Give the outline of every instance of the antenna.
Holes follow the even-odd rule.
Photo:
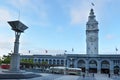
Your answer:
[[[18,15],[18,20],[20,20],[20,10],[19,8]]]

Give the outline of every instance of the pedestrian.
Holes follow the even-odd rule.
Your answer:
[[[94,74],[93,72],[93,76],[94,78]]]
[[[110,72],[108,75],[109,79],[110,77]]]
[[[85,74],[83,74],[83,78],[85,78]]]

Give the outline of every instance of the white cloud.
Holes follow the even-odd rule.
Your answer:
[[[14,46],[15,36],[11,36],[6,34],[2,35],[1,33],[0,38],[1,38],[0,41],[0,55],[3,55],[9,53],[7,52],[11,52],[11,49],[13,51],[14,50]],[[24,39],[24,41],[21,36],[20,41],[19,48],[19,52],[20,52],[25,49],[30,48],[27,46],[30,46],[30,42]]]
[[[16,8],[17,9],[17,13],[16,11],[17,14],[19,10],[20,12],[20,19],[25,21],[33,25],[46,26],[48,23],[49,25],[48,18],[48,7],[45,3],[44,0],[11,0],[13,1],[9,1],[9,4]],[[33,19],[37,20],[33,23]],[[34,14],[35,16],[36,17],[33,16]]]
[[[75,0],[72,5],[70,9],[71,23],[72,24],[79,24],[85,22],[86,22],[89,8],[88,6],[88,2],[84,1],[86,0],[82,1],[84,0],[81,1]],[[79,4],[78,5],[78,3],[79,3]]]
[[[1,56],[5,54],[8,54],[13,49],[13,37],[10,37],[9,33],[7,33],[7,29],[6,32],[3,31],[8,28],[8,24],[7,21],[12,20],[13,19],[13,15],[14,13],[11,13],[10,10],[7,9],[6,7],[2,7],[0,8],[0,13],[1,15],[0,15],[0,28],[1,28],[1,30],[4,30],[0,32],[0,54]],[[3,33],[4,32],[4,33]]]
[[[109,35],[106,35],[106,39],[110,40],[115,38],[115,36],[111,34],[107,34]]]
[[[5,22],[11,19],[12,19],[12,15],[9,11],[8,9],[4,8],[0,8],[0,20],[1,22]]]
[[[11,0],[7,2],[17,8],[19,8],[23,6],[26,6],[29,2],[31,0]]]
[[[69,2],[66,0],[58,0],[58,1],[61,6],[61,7],[65,13],[66,14],[68,14],[66,15],[70,17],[70,24],[74,25],[75,24],[80,24],[84,22],[86,22],[88,16],[89,6],[88,7],[89,2],[86,0],[69,0]]]
[[[47,13],[43,6],[45,6],[45,5],[41,3],[42,2],[42,0],[38,2],[40,2],[40,3],[34,4],[35,3],[31,3],[33,2],[29,0],[11,0],[6,2],[10,3],[8,4],[12,6],[9,7],[5,6],[0,7],[0,14],[1,12],[0,19],[0,27],[3,26],[5,26],[4,31],[6,27],[7,29],[9,25],[8,26],[7,21],[11,20],[15,20],[13,19],[17,16],[18,18],[18,12],[19,8],[21,8],[21,12],[25,14],[23,16],[25,16],[22,21],[24,21],[31,24],[35,26],[38,25],[36,26],[40,25],[45,26],[47,25],[46,18],[47,20]],[[0,39],[1,37],[0,42],[0,50],[2,53],[0,55],[6,54],[12,50],[13,50],[14,46],[14,36],[11,37],[13,38],[9,37],[8,37],[7,33],[9,34],[6,30],[5,34],[1,32]],[[23,48],[24,51],[25,47],[26,47],[30,46],[30,42],[26,41],[28,40],[22,40],[21,38],[20,43],[20,53]],[[25,18],[27,13],[32,14],[33,14],[39,18],[33,23],[33,19],[31,19],[31,17],[34,18],[33,16],[28,16],[30,17]],[[41,23],[41,19],[42,17],[42,21]],[[42,6],[42,10],[41,8]],[[17,8],[17,12],[16,10]],[[22,15],[20,16],[22,17]],[[12,8],[13,7],[15,8]]]
[[[87,21],[88,16],[91,8],[94,8],[95,11],[96,13],[97,11],[97,15],[102,13],[103,11],[103,9],[102,11],[103,7],[108,6],[107,4],[109,4],[109,2],[113,1],[111,0],[99,0],[93,1],[95,5],[94,7],[91,5],[91,1],[87,0],[74,0],[71,4],[69,8],[70,15],[71,19],[71,24],[80,24]]]
[[[43,0],[39,1],[36,0],[33,5],[32,1],[31,4],[30,2],[28,6],[30,7],[29,10],[30,8],[30,12],[32,8],[32,12],[31,13],[35,15],[36,16],[37,16],[36,24],[42,26],[47,26],[45,25],[49,26],[46,24],[49,24],[48,19],[48,13],[47,9],[48,9],[47,5],[45,5],[45,2]],[[30,17],[31,19],[31,16]],[[32,21],[33,21],[33,20],[32,19]],[[33,24],[34,24],[34,23],[33,22]]]
[[[87,18],[87,14],[85,13],[88,11],[82,10],[72,9],[70,13],[71,13],[71,24],[77,24],[81,23],[86,22]]]
[[[13,51],[13,38],[12,37],[8,37],[4,35],[0,35],[0,39],[1,37],[0,42],[0,54],[1,56],[4,55],[8,54],[12,49]]]

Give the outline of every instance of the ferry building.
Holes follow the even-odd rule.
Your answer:
[[[99,35],[98,37],[99,32],[98,21],[97,22],[95,18],[96,16],[94,15],[94,11],[95,10],[91,9],[89,15],[88,20],[86,24],[86,54],[70,54],[58,55],[52,56],[54,55],[23,55],[22,54],[21,59],[33,59],[34,63],[42,63],[44,61],[48,63],[49,65],[54,66],[52,65],[57,66],[62,66],[76,68],[81,68],[83,72],[90,73],[102,73],[119,74],[120,72],[120,55],[118,54],[113,54],[115,55],[109,54],[105,54],[103,55],[98,53],[99,49],[99,43],[98,45],[99,39]]]

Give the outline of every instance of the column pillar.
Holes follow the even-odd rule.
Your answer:
[[[57,66],[57,59],[55,59],[55,63]]]
[[[74,59],[74,68],[77,68],[78,65],[77,64],[78,60],[77,62],[77,59]]]
[[[101,73],[101,62],[99,61],[97,61],[97,73]]]
[[[110,74],[113,74],[113,61],[110,61]]]
[[[88,74],[89,72],[89,65],[88,60],[86,60],[86,64],[85,69],[86,67],[85,73]]]
[[[50,63],[49,60],[49,58],[47,63],[49,64]]]
[[[51,59],[51,63],[53,66],[53,59]]]
[[[20,64],[20,54],[18,53],[13,53],[11,56],[10,68],[10,72],[20,72],[20,68],[19,70]]]
[[[70,63],[69,59],[67,59],[67,67],[69,67]]]
[[[19,42],[20,34],[22,33],[16,32],[15,33],[15,37],[14,48],[14,52],[11,56],[10,67],[10,72],[14,72],[12,73],[16,72],[20,72],[20,67],[19,69],[20,65],[20,60],[19,47]]]

